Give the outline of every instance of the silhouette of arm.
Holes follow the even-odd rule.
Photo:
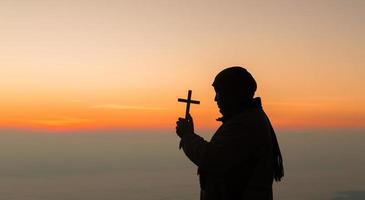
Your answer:
[[[227,126],[222,129],[221,132],[217,138],[210,142],[205,141],[203,138],[194,133],[195,134],[186,135],[182,137],[181,144],[184,152],[191,161],[198,166],[207,169],[215,171],[222,171],[229,170],[233,166],[244,163],[244,162],[249,160],[258,145],[257,134],[254,133],[254,128],[242,123],[234,123]]]

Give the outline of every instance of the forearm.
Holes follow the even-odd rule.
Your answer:
[[[181,139],[180,144],[180,148],[182,148],[187,157],[195,164],[198,166],[200,166],[203,161],[203,157],[205,153],[207,148],[208,142],[198,135],[194,133],[192,134],[184,135]]]
[[[194,134],[185,135],[181,140],[180,144],[184,152],[189,159],[195,164],[200,167],[203,167],[215,172],[216,173],[220,172],[224,172],[232,167],[243,163],[248,160],[251,155],[250,145],[243,140],[238,137],[226,136],[217,140],[213,142],[208,142],[198,135],[194,133]]]

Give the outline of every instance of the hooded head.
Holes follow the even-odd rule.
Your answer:
[[[252,75],[244,68],[238,66],[234,66],[225,69],[218,74],[212,84],[216,92],[215,100],[224,118],[229,117],[238,113],[250,102],[252,102],[255,93],[257,88],[256,82]]]

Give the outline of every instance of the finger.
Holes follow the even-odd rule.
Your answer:
[[[189,116],[187,116],[190,123],[193,124],[193,119],[191,115],[190,114],[189,112],[188,115]]]
[[[189,112],[186,119],[188,120],[192,120],[190,119],[192,118]]]
[[[188,120],[183,118],[179,118],[179,122],[182,123],[187,123],[188,121]]]

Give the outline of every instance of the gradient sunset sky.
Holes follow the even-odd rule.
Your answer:
[[[265,111],[271,119],[275,127],[284,129],[331,128],[365,128],[365,1],[358,0],[340,1],[188,1],[161,0],[147,1],[57,0],[0,0],[0,128],[44,129],[48,130],[101,129],[114,128],[123,129],[174,130],[177,117],[184,116],[185,105],[177,102],[177,98],[186,97],[188,88],[193,90],[193,98],[201,101],[201,105],[192,105],[191,112],[199,129],[216,128],[220,124],[215,121],[219,114],[214,101],[214,91],[211,84],[216,74],[225,67],[239,65],[248,69],[258,82],[257,96],[261,97]]]

